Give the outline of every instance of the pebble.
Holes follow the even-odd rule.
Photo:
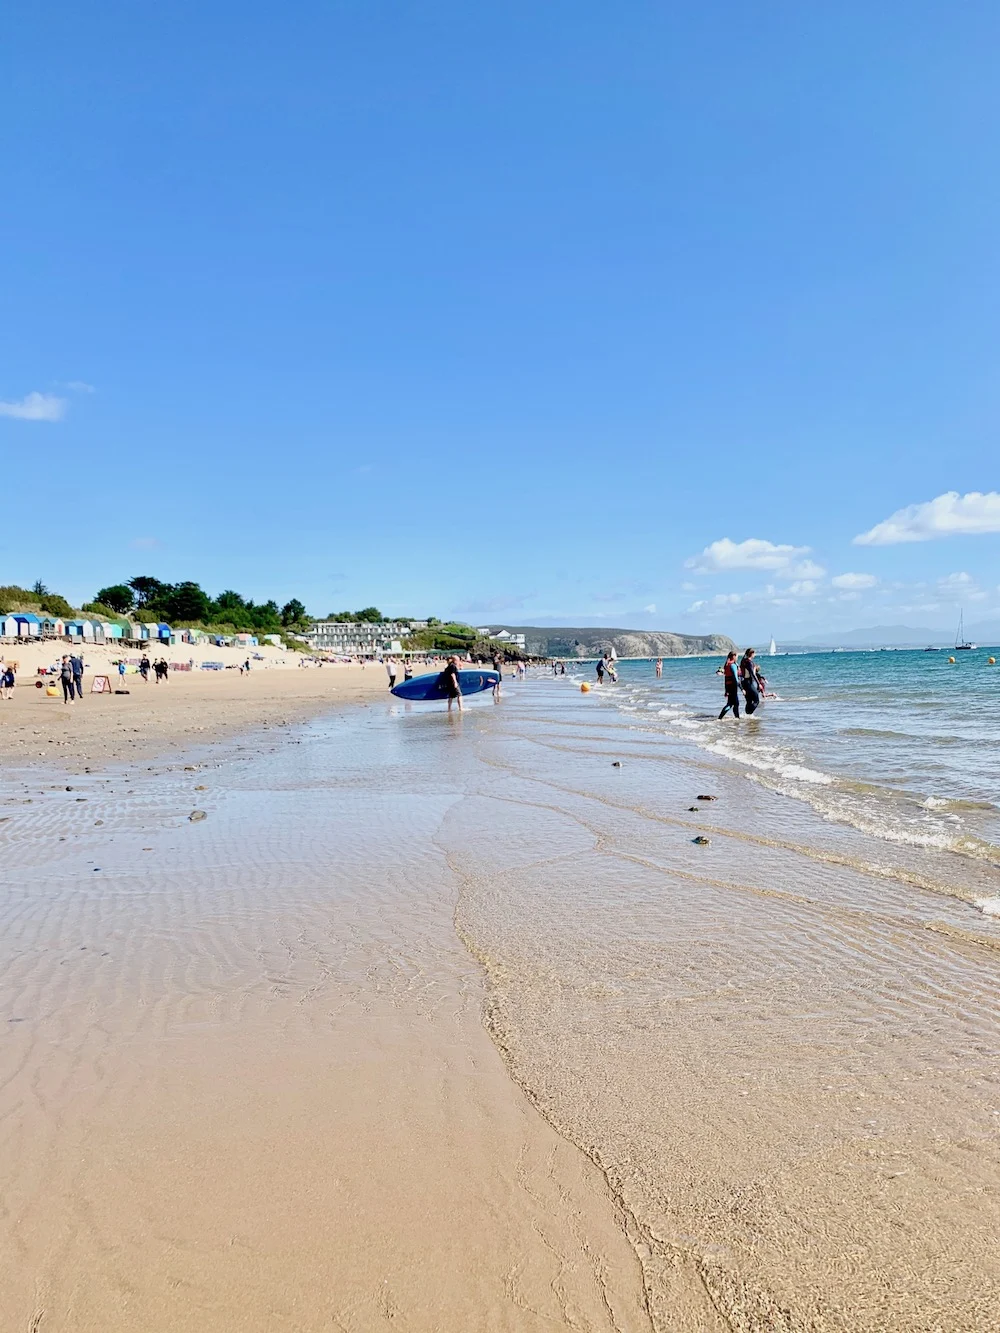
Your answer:
[[[715,795],[707,795],[701,794],[696,797],[697,800],[702,801],[714,801],[718,799]]]
[[[618,768],[622,767],[622,761],[612,761],[612,766]]]
[[[200,810],[193,810],[189,816],[189,822],[198,822],[207,818],[207,812]]]
[[[693,839],[693,844],[701,846],[705,846],[709,845],[710,841],[707,837],[700,835]]]

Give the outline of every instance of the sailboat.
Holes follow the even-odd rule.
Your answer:
[[[955,650],[972,650],[976,649],[977,645],[965,639],[964,626],[964,612],[960,612],[960,618],[958,628],[956,633]]]
[[[768,650],[768,656],[772,657],[777,655],[777,646],[773,634],[770,639]]]

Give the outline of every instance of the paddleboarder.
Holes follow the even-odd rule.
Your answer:
[[[458,660],[453,656],[448,659],[447,664],[439,679],[446,691],[448,699],[448,713],[452,711],[453,704],[457,704],[458,712],[463,711],[462,699],[460,686]]]

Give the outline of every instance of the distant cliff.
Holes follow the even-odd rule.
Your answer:
[[[655,658],[727,653],[735,648],[733,641],[725,635],[692,636],[663,631],[648,631],[606,627],[563,627],[493,626],[494,631],[503,628],[526,635],[526,653],[535,656],[570,658],[594,658],[613,648],[618,657]]]

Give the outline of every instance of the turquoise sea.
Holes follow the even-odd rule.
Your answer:
[[[1000,665],[989,666],[988,657],[1000,658],[1000,648],[957,653],[916,651],[831,652],[757,658],[774,694],[753,718],[716,720],[723,701],[721,678],[715,674],[722,658],[665,659],[663,679],[656,680],[652,661],[621,661],[618,682],[599,691],[601,699],[631,716],[633,726],[683,737],[739,766],[747,777],[774,790],[809,802],[821,815],[890,841],[953,851],[1000,864]],[[593,662],[569,667],[574,681],[595,680]]]

